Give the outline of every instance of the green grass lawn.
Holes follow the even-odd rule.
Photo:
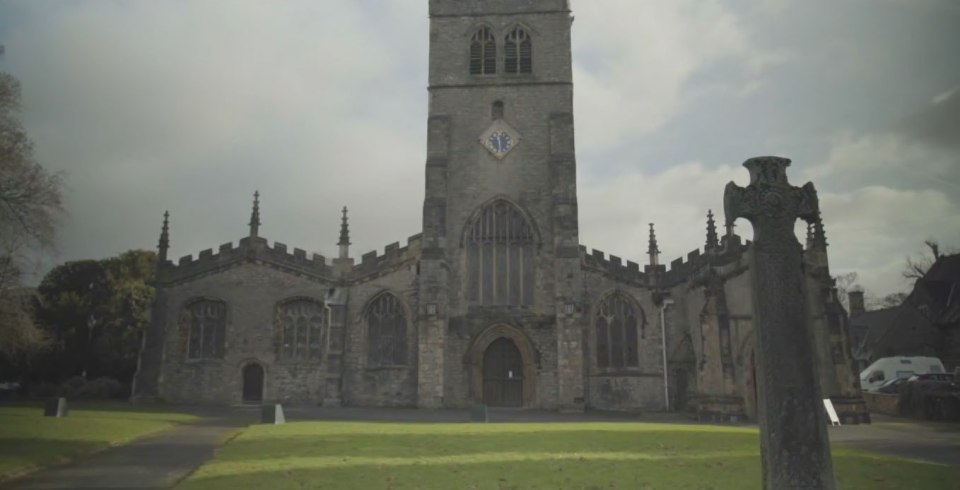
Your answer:
[[[123,404],[101,405],[87,409],[72,407],[67,418],[42,417],[43,407],[38,405],[26,406],[0,406],[0,481],[46,466],[66,461],[80,455],[96,451],[112,445],[119,444],[152,432],[194,419],[191,415],[171,413],[160,413],[137,409]]]
[[[221,449],[216,457],[179,486],[177,490],[258,488],[389,489],[734,489],[761,489],[757,430],[752,428],[628,423],[503,424],[409,424],[322,422],[302,422],[276,426],[254,425]],[[960,471],[949,467],[889,457],[842,448],[834,448],[835,471],[840,489],[958,489]]]

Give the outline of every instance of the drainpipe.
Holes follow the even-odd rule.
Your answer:
[[[669,391],[667,365],[666,337],[665,330],[665,311],[667,307],[674,304],[674,300],[668,298],[664,298],[660,305],[661,346],[662,352],[663,385],[664,395],[665,411],[669,412],[670,408],[669,397]]]

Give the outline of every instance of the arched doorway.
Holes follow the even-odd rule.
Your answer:
[[[537,377],[539,366],[539,355],[529,337],[517,328],[504,324],[494,324],[483,330],[475,336],[464,356],[464,361],[469,377],[469,393],[472,401],[495,406],[508,406],[534,408],[540,406],[537,394]]]
[[[262,365],[255,363],[245,365],[242,371],[242,401],[245,403],[260,403],[263,399],[264,371]]]
[[[514,342],[507,338],[502,337],[493,341],[484,352],[483,361],[483,402],[489,406],[510,407],[523,407],[523,368],[522,355]]]

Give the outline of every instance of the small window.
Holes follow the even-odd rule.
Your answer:
[[[471,40],[470,51],[469,69],[471,75],[487,75],[496,73],[496,43],[493,35],[489,28],[483,27],[475,33]]]
[[[507,36],[505,44],[505,66],[504,71],[509,74],[526,73],[532,73],[532,43],[528,34],[522,28],[516,28]]]
[[[504,115],[504,103],[501,101],[497,101],[493,103],[491,113],[492,119],[496,120],[503,119]]]

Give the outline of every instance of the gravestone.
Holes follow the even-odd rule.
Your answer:
[[[279,425],[285,423],[285,415],[281,404],[270,404],[261,406],[261,423],[266,424],[272,424]]]
[[[487,405],[483,404],[476,404],[471,407],[470,414],[470,418],[471,422],[481,422],[485,423],[489,421],[488,414],[488,410]]]
[[[47,400],[44,409],[44,417],[55,417],[60,418],[68,416],[69,412],[66,398],[61,397]]]
[[[798,217],[808,222],[814,222],[819,216],[817,193],[811,182],[798,189],[787,182],[786,169],[791,160],[777,157],[761,157],[747,160],[743,165],[750,171],[750,185],[743,189],[731,181],[725,188],[724,205],[727,225],[731,227],[738,218],[745,218],[753,224],[754,236],[750,267],[752,273],[758,407],[762,462],[763,488],[767,490],[803,489],[808,490],[833,490],[835,486],[829,442],[815,367],[816,359],[807,317],[801,247],[794,234],[794,224]]]

